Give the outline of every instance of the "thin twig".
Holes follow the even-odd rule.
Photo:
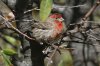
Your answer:
[[[83,5],[79,5],[75,6],[57,6],[57,8],[75,8],[85,6]],[[32,11],[39,11],[41,9],[34,8],[29,10],[28,10],[23,13],[25,14]]]
[[[54,8],[75,8],[84,6],[86,5],[82,5],[72,6],[59,6],[53,5]]]
[[[5,21],[7,25],[8,25],[16,31],[27,38],[31,40],[35,40],[35,38],[32,38],[23,33],[12,25],[11,23],[2,16],[0,15]],[[8,26],[8,28],[9,28],[9,27]]]
[[[16,28],[9,22],[7,22],[12,28],[22,35],[31,40],[35,40],[35,39],[28,36],[20,31]]]
[[[82,20],[84,21],[88,20],[87,19],[94,11],[100,4],[100,0],[99,0],[96,2],[97,3],[93,5],[93,6],[87,13]]]
[[[88,42],[77,41],[71,40],[67,40],[69,41],[65,41],[63,42],[68,42],[80,44],[88,44]],[[100,47],[100,45],[96,44],[90,44],[88,45],[92,45]]]
[[[62,36],[59,42],[58,41],[58,46],[57,46],[53,44],[50,45],[53,47],[54,47],[54,51],[53,52],[49,58],[50,62],[51,61],[56,52],[59,48],[59,47],[61,44],[62,40],[64,37],[63,33]],[[48,62],[47,66],[50,64]]]
[[[79,26],[82,28],[83,27],[87,27],[88,26],[87,23],[92,21],[87,21],[87,19],[94,11],[100,4],[100,0],[98,0],[93,6],[86,14],[82,19],[81,22],[72,24],[69,25],[72,26],[70,25],[76,26],[75,29],[77,26],[75,25],[80,25],[85,24],[83,26]],[[75,33],[79,31],[80,30],[76,31],[78,30],[75,30],[71,33]],[[78,28],[79,28],[80,27],[78,27]]]
[[[39,11],[41,9],[34,8],[26,11],[24,11],[24,15],[25,14],[29,12],[34,11],[34,10]]]

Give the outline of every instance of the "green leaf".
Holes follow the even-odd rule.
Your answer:
[[[15,46],[18,46],[20,43],[21,42],[13,37],[6,35],[4,35],[4,38],[9,42]]]
[[[45,22],[45,21],[48,17],[50,13],[52,8],[53,0],[41,0],[40,9],[40,18],[41,22]]]
[[[69,51],[65,49],[61,49],[61,59],[58,65],[59,66],[73,66],[73,60],[71,55]]]
[[[3,53],[10,56],[17,54],[17,52],[12,49],[8,48],[10,49],[3,49]]]
[[[4,51],[2,51],[0,52],[2,57],[3,57],[3,60],[5,64],[5,66],[13,66],[10,60],[9,61],[9,57],[2,52]]]
[[[5,39],[9,41],[10,43],[14,44],[16,41],[16,39],[7,35],[4,35]]]

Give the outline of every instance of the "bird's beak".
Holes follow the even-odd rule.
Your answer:
[[[57,19],[62,22],[63,21],[65,20],[61,17],[62,18]]]

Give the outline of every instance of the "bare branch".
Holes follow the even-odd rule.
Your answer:
[[[100,4],[100,0],[99,0],[95,3],[97,4],[94,4],[92,8],[88,11],[86,15],[84,16],[83,21],[86,21],[87,19],[94,11]]]
[[[22,35],[31,40],[35,40],[35,38],[32,38],[23,33],[12,25],[11,23],[2,16],[0,15],[5,21],[6,24],[9,29],[9,26]]]

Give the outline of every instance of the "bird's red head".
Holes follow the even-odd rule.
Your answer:
[[[63,26],[64,26],[62,22],[63,22],[64,19],[63,19],[61,14],[56,13],[51,15],[50,14],[50,18],[54,19],[55,27],[55,28],[58,32],[58,33],[62,31],[63,30]]]

